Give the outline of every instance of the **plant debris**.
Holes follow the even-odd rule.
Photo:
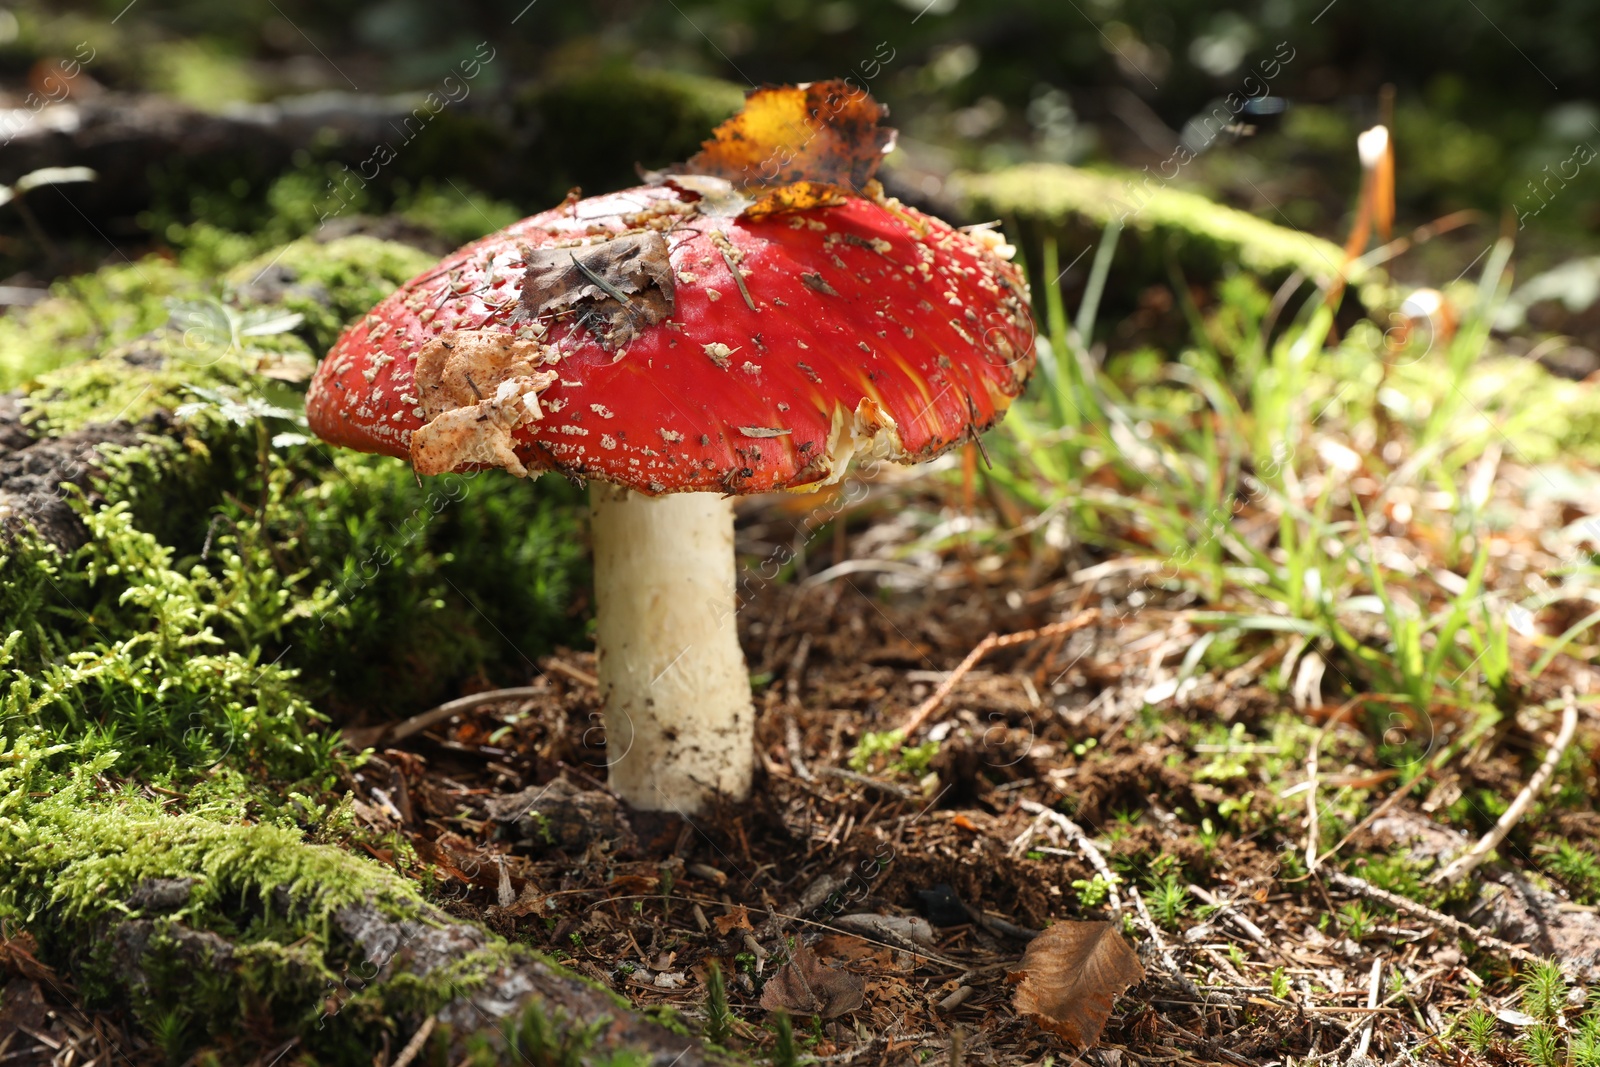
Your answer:
[[[766,983],[760,999],[761,1006],[770,1011],[783,1011],[791,1014],[816,1015],[827,1020],[858,1009],[865,1003],[864,984],[860,978],[840,968],[825,965],[797,938],[787,962]]]
[[[652,230],[639,233],[622,234],[581,247],[559,246],[524,250],[525,273],[521,291],[522,308],[530,319],[571,308],[577,312],[576,321],[591,333],[603,349],[613,352],[643,333],[645,329],[670,317],[674,307],[674,280],[667,243],[659,232]]]
[[[798,199],[825,198],[835,194],[825,186],[839,187],[859,195],[873,178],[884,155],[894,147],[894,130],[878,125],[888,112],[864,91],[839,78],[807,85],[760,88],[749,94],[741,111],[715,129],[700,151],[679,169],[682,173],[723,178],[744,189],[762,189],[807,182],[811,187],[792,194]]]
[[[1097,1044],[1118,995],[1145,977],[1144,967],[1112,922],[1061,921],[1052,925],[1029,944],[1018,970],[1007,977],[1018,985],[1013,997],[1014,1008],[1081,1049]]]

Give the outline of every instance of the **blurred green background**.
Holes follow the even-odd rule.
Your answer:
[[[753,84],[852,76],[888,104],[903,136],[890,165],[898,194],[939,208],[944,175],[958,168],[986,170],[1029,160],[1157,168],[1192,121],[1232,93],[1269,91],[1272,104],[1243,120],[1182,171],[1178,182],[1274,221],[1337,237],[1347,224],[1359,175],[1354,134],[1379,120],[1383,87],[1392,85],[1400,221],[1414,225],[1465,207],[1483,211],[1491,226],[1526,215],[1520,255],[1536,262],[1591,245],[1600,217],[1594,164],[1535,192],[1585,141],[1600,145],[1600,48],[1592,4],[1579,0],[1411,0],[1273,0],[1224,6],[1198,0],[775,0],[608,0],[598,3],[267,0],[107,0],[97,3],[34,0],[0,9],[0,86],[15,109],[49,97],[61,62],[92,55],[71,83],[69,102],[115,99],[118,93],[162,93],[212,113],[243,115],[242,106],[319,93],[320,107],[358,109],[371,95],[438,92],[453,99],[364,191],[363,209],[402,207],[430,196],[455,200],[464,233],[548,206],[575,182],[593,192],[632,181],[635,165],[660,166],[690,150],[712,122]],[[374,147],[328,130],[285,158],[185,150],[160,158],[132,158],[92,190],[71,190],[78,210],[37,195],[52,257],[16,210],[0,209],[0,278],[34,285],[97,256],[111,260],[182,236],[178,227],[201,218],[232,230],[252,230],[317,195],[317,180],[269,202],[273,178],[335,159],[356,166]],[[0,151],[0,180],[14,179],[23,161],[13,147]],[[467,195],[476,191],[502,206],[490,214]],[[1482,240],[1463,242],[1463,267]]]

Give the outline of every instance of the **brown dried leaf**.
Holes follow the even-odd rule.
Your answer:
[[[778,187],[801,181],[859,191],[873,177],[884,154],[893,146],[894,130],[877,125],[888,114],[865,90],[838,79],[802,85],[758,89],[749,95],[741,112],[717,127],[712,136],[681,170],[685,173],[721,177],[742,188]]]
[[[736,929],[752,930],[747,909],[744,905],[737,905],[724,914],[716,916],[712,921],[720,934],[726,936],[731,930]]]
[[[876,970],[889,971],[896,969],[896,949],[884,946],[854,935],[830,933],[824,935],[817,943],[816,949],[830,958],[850,963],[868,963]]]
[[[669,249],[660,232],[652,231],[621,235],[599,243],[580,247],[525,249],[523,255],[526,270],[521,292],[523,305],[529,316],[570,307],[578,310],[578,321],[588,329],[608,352],[626,344],[648,327],[671,316],[675,300],[674,277],[669,260]]]
[[[846,971],[824,965],[797,939],[790,960],[769,979],[763,990],[760,1003],[765,1010],[832,1018],[860,1008],[864,1002],[863,982],[861,978]]]
[[[514,452],[513,430],[542,416],[537,396],[558,378],[555,372],[536,369],[542,360],[538,345],[492,329],[447,332],[425,345],[418,355],[414,376],[422,411],[428,422],[412,434],[411,456],[414,469],[422,475],[440,474],[473,464],[499,466],[522,478],[529,473]]]
[[[1014,995],[1014,1006],[1020,1014],[1031,1016],[1039,1026],[1084,1049],[1095,1045],[1111,1013],[1114,999],[1131,985],[1143,979],[1145,973],[1136,956],[1111,922],[1064,921],[1055,923],[1029,943],[1019,970],[1008,975],[1009,980],[1019,984]]]
[[[770,215],[787,213],[823,207],[837,206],[846,202],[849,191],[836,185],[818,181],[802,180],[766,192],[742,211],[742,218],[757,219]]]

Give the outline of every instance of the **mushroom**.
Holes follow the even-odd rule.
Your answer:
[[[892,140],[878,105],[840,81],[757,91],[694,159],[638,188],[565,203],[464,247],[395,292],[345,332],[315,373],[306,404],[311,428],[333,444],[408,458],[419,475],[498,467],[521,477],[552,469],[590,484],[597,620],[596,641],[611,787],[634,808],[699,813],[716,797],[747,799],[752,785],[754,715],[749,678],[737,637],[732,496],[776,490],[814,489],[839,480],[855,455],[921,462],[989,429],[1020,392],[1033,365],[1033,338],[1023,282],[998,234],[984,226],[962,231],[885,196],[871,174]]]

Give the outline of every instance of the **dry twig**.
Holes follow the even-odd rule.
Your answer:
[[[1379,888],[1360,878],[1331,869],[1323,877],[1336,888],[1355,894],[1429,922],[1435,926],[1467,938],[1485,947],[1493,949],[1520,961],[1533,962],[1538,960],[1537,956],[1523,948],[1489,934],[1479,928],[1403,896]]]
[[[954,688],[976,665],[987,653],[995,649],[1009,647],[1046,637],[1070,633],[1096,622],[1100,617],[1099,609],[1089,609],[1069,619],[1037,628],[1004,635],[992,633],[982,640],[923,703],[910,714],[901,728],[904,739],[909,742]]]
[[[436,1026],[436,1016],[429,1015],[397,1057],[392,1067],[407,1067],[421,1052],[426,1042]]]
[[[1376,1012],[1383,965],[1383,959],[1379,957],[1373,961],[1369,982],[1367,1009]],[[1361,1034],[1354,1056],[1355,1059],[1364,1059],[1368,1051],[1373,1030],[1378,1017],[1374,1014],[1360,1022]]]
[[[1022,808],[1032,814],[1046,817],[1069,836],[1108,886],[1108,896],[1114,914],[1120,915],[1123,910],[1123,904],[1117,886],[1120,879],[1112,871],[1104,857],[1081,827],[1064,815],[1036,801],[1024,799],[1018,802]]]
[[[1574,736],[1578,715],[1573,693],[1570,687],[1563,692],[1565,704],[1560,730],[1544,761],[1490,831],[1471,848],[1429,879],[1433,885],[1452,885],[1476,867],[1499,845],[1545,787]]]
[[[399,741],[463,712],[485,705],[520,699],[529,699],[540,695],[545,691],[532,687],[513,687],[474,694],[453,700],[389,727],[381,728],[377,737],[368,740],[366,744],[375,744],[381,741]]]

